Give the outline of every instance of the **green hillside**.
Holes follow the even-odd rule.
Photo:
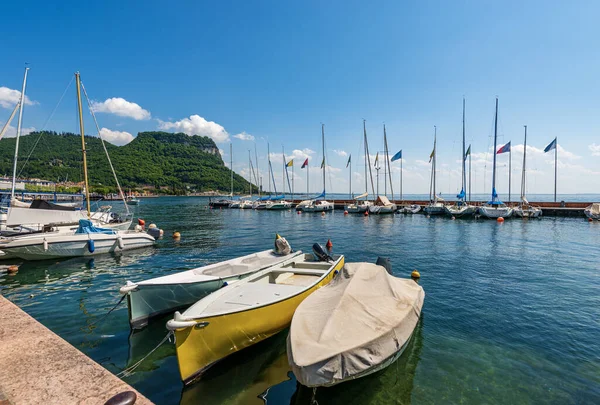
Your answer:
[[[129,144],[119,147],[105,142],[108,151],[122,186],[126,188],[137,188],[150,185],[156,188],[167,187],[169,192],[183,193],[193,191],[203,191],[218,190],[229,193],[230,187],[230,170],[225,166],[214,141],[207,137],[191,136],[181,133],[151,132],[142,132]],[[83,180],[81,145],[81,136],[70,133],[57,133],[49,132],[34,132],[20,138],[20,155],[18,167],[19,177],[38,178],[53,181],[66,181],[79,182]],[[89,175],[91,186],[95,191],[105,192],[114,190],[115,183],[99,137],[86,136],[86,141]],[[0,141],[0,174],[11,175],[15,148],[15,137]],[[248,192],[249,188],[248,181],[234,173],[234,192]]]

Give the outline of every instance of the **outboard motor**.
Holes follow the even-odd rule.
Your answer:
[[[329,255],[326,252],[320,244],[316,243],[312,245],[313,254],[317,257],[319,261],[333,261],[333,258]]]
[[[391,263],[389,258],[378,257],[376,262],[376,266],[377,265],[384,267],[389,274],[392,275],[392,268]]]

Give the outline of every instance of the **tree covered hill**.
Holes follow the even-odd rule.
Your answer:
[[[141,132],[133,141],[124,146],[115,146],[107,142],[105,144],[122,186],[128,188],[150,185],[157,188],[168,187],[175,192],[217,190],[230,192],[230,171],[224,164],[217,146],[210,137],[191,136],[181,133],[151,132]],[[83,171],[80,135],[46,131],[31,133],[20,138],[18,169],[19,177],[28,178],[38,178],[53,181],[64,181],[79,182],[83,180]],[[99,137],[85,136],[90,185],[98,191],[113,190],[115,183]],[[0,140],[0,174],[12,175],[15,144],[15,138]],[[234,192],[248,192],[249,187],[248,181],[234,173]]]

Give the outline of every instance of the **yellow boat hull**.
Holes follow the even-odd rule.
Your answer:
[[[244,348],[248,347],[272,336],[286,328],[290,325],[294,313],[299,304],[309,295],[332,280],[337,271],[341,271],[344,265],[344,257],[316,284],[310,288],[298,294],[272,304],[239,312],[204,318],[195,318],[194,320],[201,323],[208,322],[208,327],[190,327],[175,331],[176,351],[181,379],[187,384],[198,378],[211,366],[220,360]]]

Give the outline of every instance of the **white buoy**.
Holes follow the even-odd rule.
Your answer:
[[[43,244],[44,251],[48,251],[48,243],[46,239],[44,237]]]

